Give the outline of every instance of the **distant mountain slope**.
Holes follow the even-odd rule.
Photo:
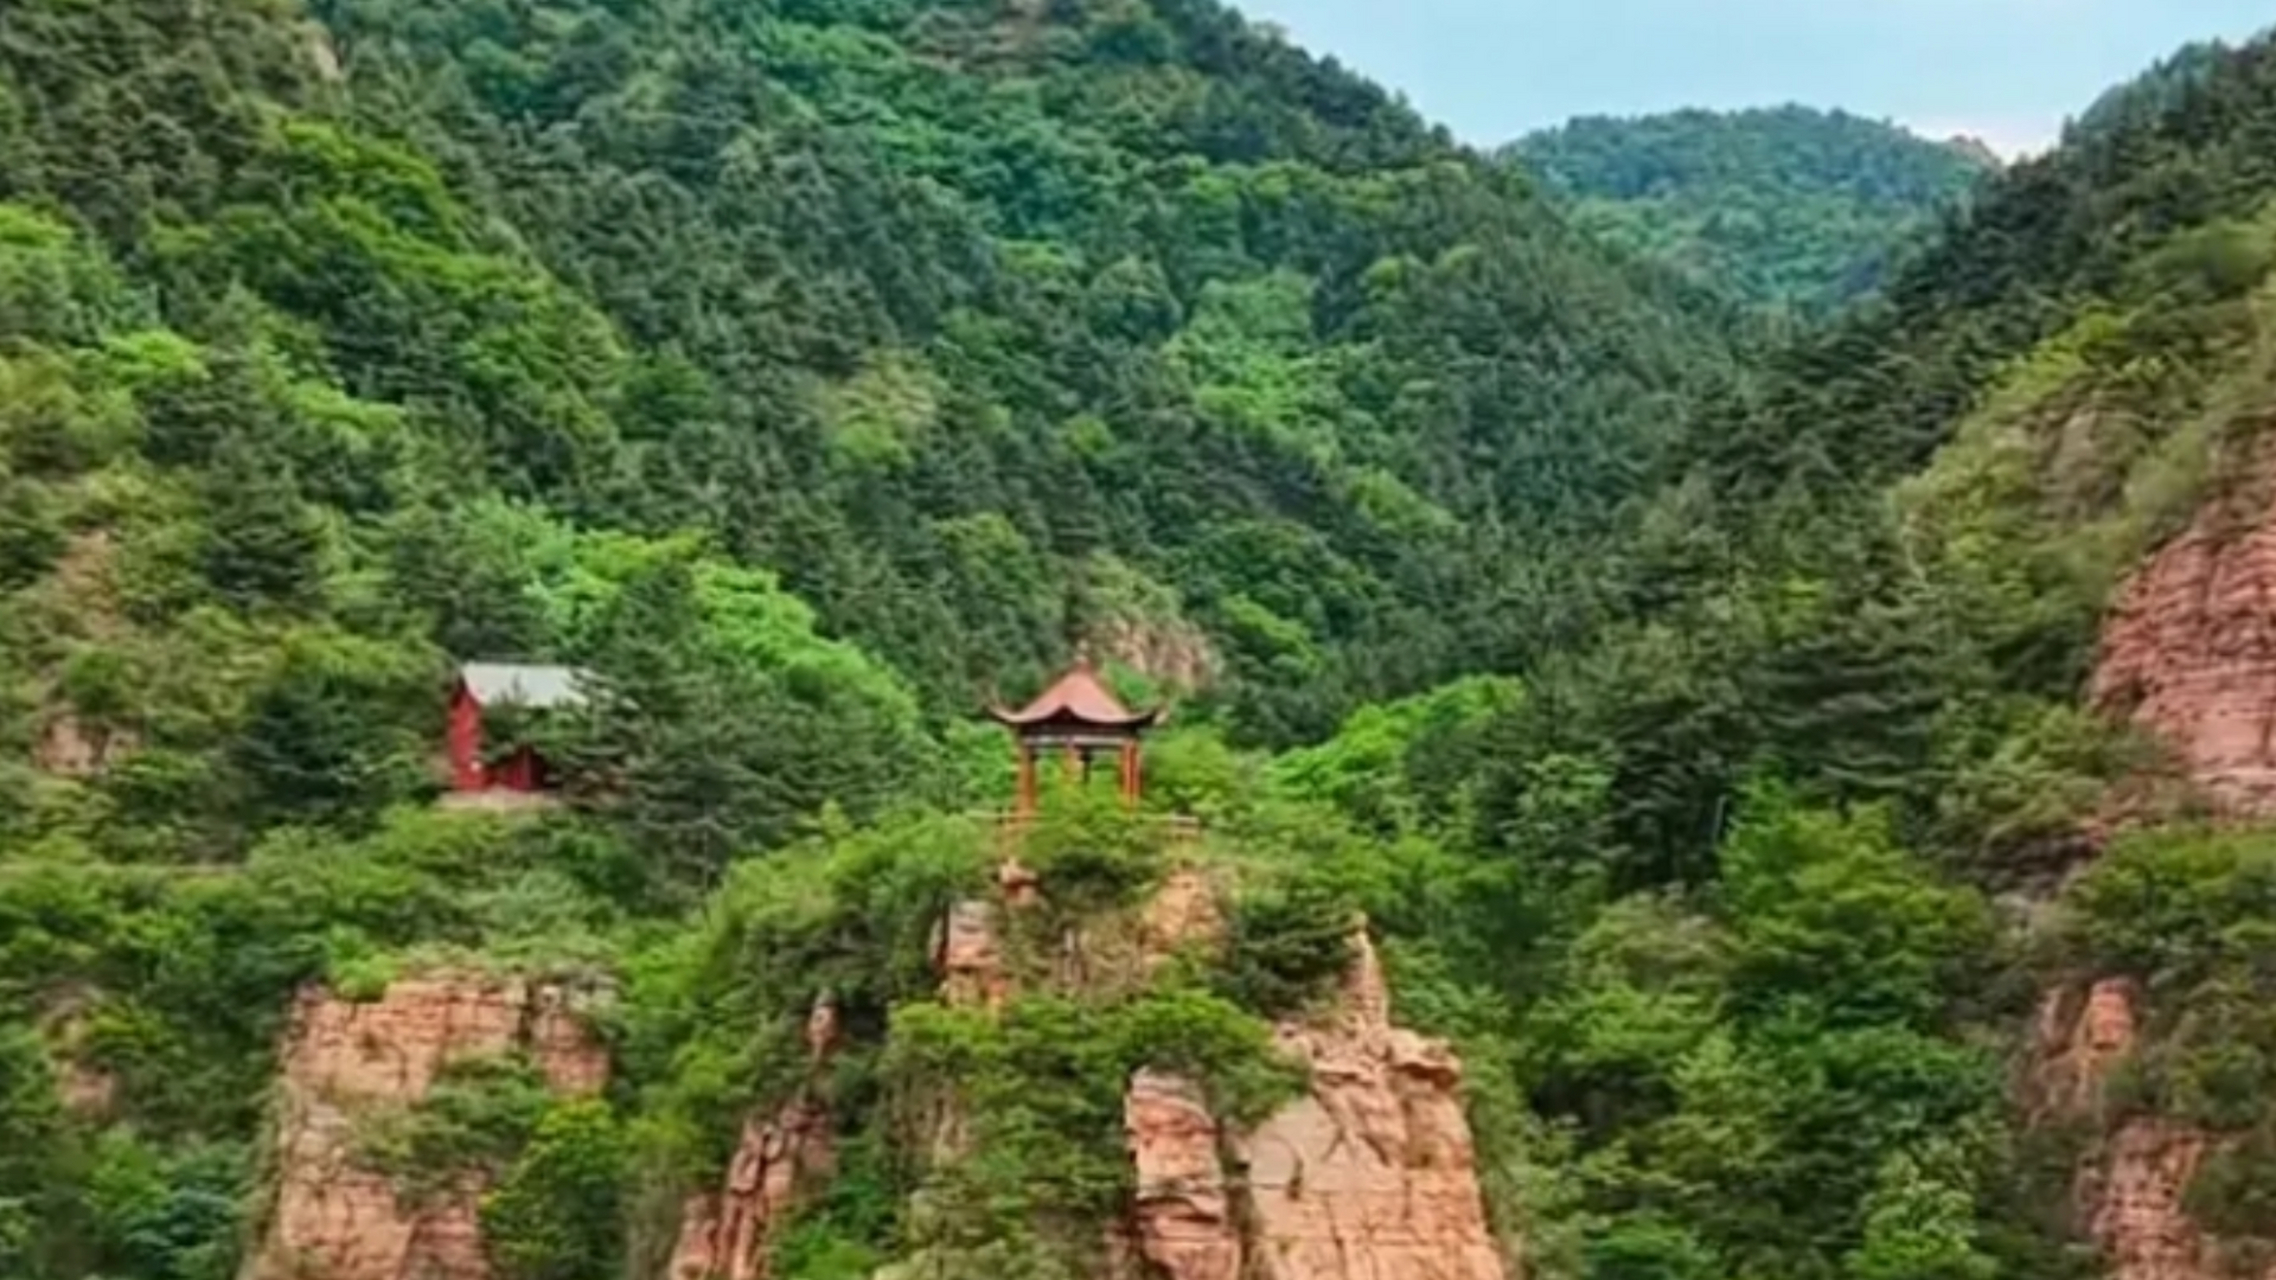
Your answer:
[[[965,708],[995,683],[1039,676],[1075,632],[1209,668],[1248,738],[1320,737],[1357,701],[1420,688],[1498,656],[1541,648],[1553,574],[1568,574],[1647,466],[1677,402],[1727,360],[1669,282],[1606,253],[1511,175],[1479,162],[1376,88],[1256,31],[1216,4],[590,3],[470,6],[438,0],[326,0],[311,7],[327,26],[358,119],[448,159],[467,193],[601,310],[631,347],[670,366],[670,429],[651,428],[641,505],[779,571],[828,626],[908,674],[937,709]],[[1534,603],[1452,617],[1445,603],[1515,594]]]
[[[2215,74],[2234,47],[2224,41],[2198,41],[2181,48],[2135,78],[2104,91],[2066,130],[2066,140],[2081,141],[2125,127],[2148,125],[2183,103],[2189,93]]]
[[[1730,113],[1695,110],[1631,119],[1586,117],[1523,139],[1508,151],[1574,202],[1581,222],[1611,239],[1754,303],[1818,309],[1850,299],[1872,284],[1887,250],[1944,204],[1963,194],[1998,161],[1979,144],[1930,142],[1893,125],[1842,113],[1787,106]]]

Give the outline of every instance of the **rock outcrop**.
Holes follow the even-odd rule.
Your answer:
[[[2276,816],[2276,514],[2261,503],[2234,532],[2235,513],[2218,506],[2208,509],[2190,530],[2160,550],[2130,579],[2105,627],[2092,693],[2097,706],[2128,717],[2169,745],[2219,809],[2238,817]]]
[[[1189,621],[1171,616],[1150,618],[1130,617],[1108,619],[1095,624],[1087,634],[1085,648],[1100,659],[1121,665],[1173,690],[1202,691],[1215,685],[1224,663],[1205,631]]]
[[[1222,942],[1227,926],[1215,889],[1199,870],[1182,867],[1166,877],[1141,914],[1139,939],[1143,968],[1150,973],[1190,946],[1212,947]]]
[[[943,1000],[954,1006],[1000,1006],[1009,992],[1009,981],[1002,952],[994,904],[977,899],[954,903],[936,933],[933,951],[936,971],[941,975]]]
[[[2037,1021],[2032,1097],[2035,1112],[2074,1117],[2099,1113],[2102,1088],[2111,1071],[2133,1048],[2137,1035],[2134,988],[2130,982],[2114,979],[2096,983],[2082,993],[2074,989],[2054,992],[2042,1002]]]
[[[1289,1024],[1278,1032],[1283,1049],[1311,1067],[1312,1091],[1235,1143],[1247,1167],[1255,1272],[1264,1280],[1505,1280],[1505,1261],[1485,1215],[1472,1138],[1461,1098],[1462,1066],[1447,1045],[1392,1026],[1388,993],[1376,953],[1362,932],[1337,1016],[1325,1025]]]
[[[284,1048],[275,1159],[279,1173],[276,1200],[260,1244],[242,1269],[245,1280],[485,1280],[489,1273],[477,1227],[481,1179],[470,1176],[442,1196],[418,1205],[404,1204],[387,1175],[358,1165],[354,1157],[358,1115],[418,1104],[449,1065],[525,1053],[559,1094],[580,1096],[601,1090],[609,1075],[609,1056],[578,1015],[575,996],[564,987],[472,975],[438,974],[392,984],[376,1003],[355,1003],[313,988],[301,995]]]
[[[80,1119],[99,1123],[111,1117],[117,1098],[118,1078],[93,1063],[88,1049],[97,997],[93,989],[75,986],[49,996],[40,1020],[40,1029],[55,1071],[57,1093],[65,1108]]]
[[[2104,1248],[2113,1280],[2235,1280],[2229,1272],[2216,1264],[2213,1246],[2183,1209],[2183,1197],[2205,1154],[2206,1143],[2201,1133],[2146,1117],[2126,1121],[2111,1138],[2101,1162],[2081,1173],[2077,1194],[2091,1237]]]
[[[33,764],[42,772],[58,777],[84,780],[98,777],[106,773],[114,760],[132,751],[136,745],[135,735],[120,730],[91,725],[66,708],[51,709],[33,747]]]
[[[2096,706],[2127,718],[2166,744],[2220,816],[2249,819],[2276,816],[2276,514],[2261,486],[2248,486],[2229,500],[2208,505],[2186,532],[2165,546],[2134,574],[2106,622],[2092,692]],[[2108,1255],[2115,1280],[2223,1280],[2238,1273],[2185,1210],[2185,1193],[2213,1146],[2205,1133],[2158,1116],[2134,1116],[2102,1129],[2100,1146],[2078,1173],[2075,1189],[2079,1222]],[[2114,1067],[2132,1051],[2138,1034],[2137,990],[2126,982],[2105,981],[2084,992],[2057,992],[2042,1008],[2033,1092],[2041,1110],[2072,1119],[2101,1121],[2103,1085]]]
[[[1248,1274],[1267,1280],[1505,1280],[1504,1255],[1486,1219],[1472,1138],[1461,1100],[1462,1066],[1446,1045],[1392,1026],[1389,999],[1377,955],[1362,933],[1339,1007],[1325,1022],[1283,1024],[1276,1034],[1282,1049],[1310,1068],[1311,1089],[1249,1134],[1223,1135],[1188,1081],[1143,1073],[1132,1082],[1124,1110],[1138,1186],[1135,1232],[1141,1253],[1175,1280],[1229,1280]],[[1230,1148],[1246,1177],[1228,1180],[1220,1148]]]
[[[1134,1236],[1142,1256],[1174,1280],[1240,1280],[1244,1251],[1220,1154],[1220,1127],[1191,1081],[1163,1073],[1141,1072],[1133,1079],[1125,1103],[1125,1126],[1136,1175]]]
[[[2220,1242],[2208,1236],[2186,1212],[2186,1191],[2212,1146],[2206,1135],[2189,1126],[2150,1116],[2131,1116],[2105,1135],[2076,1174],[2073,1190],[2080,1225],[2105,1253],[2113,1280],[2235,1280],[2240,1273],[2224,1259]],[[2138,1024],[2135,989],[2129,982],[2109,979],[2086,990],[2056,992],[2042,1005],[2033,1086],[2041,1110],[2074,1120],[2101,1119],[2103,1088],[2111,1072],[2134,1049]],[[2276,1268],[2270,1268],[2264,1280],[2276,1280]]]
[[[747,1118],[723,1186],[717,1194],[694,1197],[683,1210],[681,1230],[667,1271],[672,1280],[766,1280],[770,1245],[803,1190],[828,1177],[834,1165],[835,1147],[830,1113],[811,1080],[808,1087],[770,1116]],[[839,1040],[839,1024],[832,1004],[818,1000],[806,1030],[811,1072],[817,1078]]]

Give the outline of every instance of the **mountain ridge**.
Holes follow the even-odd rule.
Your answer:
[[[1898,125],[1846,113],[1788,104],[1732,111],[1692,109],[1627,117],[1580,117],[1512,143],[1501,154],[1529,168],[1567,200],[1576,220],[1599,235],[1757,305],[1793,307],[1820,314],[1869,292],[1884,263],[2000,163],[1987,146],[1962,140],[1930,141]]]

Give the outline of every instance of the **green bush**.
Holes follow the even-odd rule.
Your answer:
[[[1353,897],[1320,876],[1299,874],[1288,881],[1239,897],[1229,912],[1226,944],[1219,980],[1226,995],[1239,1005],[1273,1019],[1301,1012],[1330,996],[1353,963],[1352,935],[1359,914]]]
[[[2276,947],[2276,840],[2260,830],[2172,830],[2128,836],[2068,893],[2070,965],[2088,972],[2132,976],[2143,989],[2143,1040],[2131,1069],[2144,1103],[2182,1119],[2232,1133],[2257,1124],[2276,1081],[2276,979],[2265,961]]]
[[[1020,848],[1021,860],[1040,877],[1053,908],[1068,919],[1081,919],[1133,905],[1147,887],[1158,879],[1167,860],[1163,833],[1143,817],[1125,812],[1104,787],[1054,790]]]
[[[0,590],[10,590],[30,584],[50,570],[68,547],[69,537],[57,499],[49,487],[31,480],[10,477],[0,471]]]
[[[23,1026],[0,1021],[0,1274],[38,1276],[76,1253],[75,1228],[79,1226],[82,1159],[73,1132],[55,1091],[52,1070],[39,1039]]]
[[[2276,1126],[2263,1116],[2255,1129],[2233,1140],[2218,1145],[2209,1153],[2188,1187],[2183,1207],[2206,1232],[2230,1242],[2256,1240],[2276,1246]]]
[[[523,1057],[466,1060],[452,1064],[439,1074],[427,1096],[412,1107],[368,1115],[359,1122],[354,1149],[356,1162],[389,1177],[406,1202],[419,1205],[451,1192],[469,1174],[495,1175],[523,1152],[554,1105],[540,1071]],[[516,1213],[535,1214],[540,1206],[528,1202],[515,1207]]]
[[[1716,1256],[1695,1235],[1677,1223],[1651,1215],[1637,1214],[1622,1218],[1588,1240],[1583,1248],[1587,1280],[1713,1280],[1725,1274]]]
[[[480,1207],[484,1248],[502,1280],[607,1280],[622,1273],[623,1219],[620,1203],[626,1168],[624,1139],[616,1119],[604,1101],[581,1100],[562,1103],[545,1112]]]
[[[237,1250],[252,1173],[249,1149],[238,1145],[193,1143],[172,1150],[149,1143],[128,1130],[114,1130],[98,1140],[86,1189],[93,1236],[104,1259],[103,1272],[153,1280],[224,1280],[235,1273]]]
[[[945,1238],[971,1241],[1040,1224],[1048,1236],[1079,1240],[1116,1218],[1130,1189],[1131,1170],[1120,1139],[1123,1095],[1133,1074],[1148,1067],[1193,1079],[1220,1118],[1233,1125],[1253,1124],[1302,1087],[1303,1074],[1280,1057],[1264,1021],[1207,993],[1173,989],[1151,992],[1104,1007],[1056,997],[1019,998],[998,1014],[919,1003],[896,1011],[882,1070],[889,1085],[906,1099],[943,1098],[969,1125],[969,1145],[927,1181],[947,1207],[933,1228]]]
[[[2139,988],[2139,1041],[2120,1078],[2134,1105],[2206,1129],[2214,1146],[2187,1189],[2186,1205],[2209,1232],[2241,1242],[2276,1242],[2270,1215],[2276,1208],[2276,1130],[2271,1129],[2268,1099],[2276,1090],[2276,974],[2268,960],[2276,951],[2276,836],[2262,829],[2166,830],[2124,837],[2067,895],[2066,963],[2076,971],[2132,977]]]
[[[895,1169],[897,1159],[889,1144],[891,1135],[876,1127],[842,1141],[836,1152],[836,1165],[826,1185],[813,1189],[813,1200],[799,1208],[774,1248],[769,1264],[773,1273],[802,1280],[869,1280],[887,1263],[897,1238],[909,1189]]]

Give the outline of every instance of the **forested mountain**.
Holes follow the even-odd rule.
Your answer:
[[[2107,90],[2073,121],[2070,130],[2074,136],[2115,129],[2130,121],[2138,124],[2177,107],[2190,91],[2216,70],[2233,47],[2222,41],[2204,41],[2185,46],[2130,81]]]
[[[2268,925],[2271,861],[2253,700],[2266,685],[2256,614],[2269,524],[2265,461],[2276,174],[2265,139],[2276,120],[2276,45],[2223,52],[2165,110],[2126,119],[2002,175],[1868,306],[1773,357],[1737,399],[1703,409],[1627,564],[1639,616],[1528,680],[1543,715],[1504,722],[1478,805],[1528,834],[1542,779],[1586,759],[1605,789],[1590,868],[1647,895],[1595,918],[1548,987],[1547,1007],[1588,1011],[1534,1086],[1581,1125],[1586,1201],[1620,1221],[1592,1247],[1613,1250],[1615,1272],[1831,1274],[1837,1263],[1796,1240],[1907,1241],[1940,1257],[1935,1274],[2218,1274],[2268,1242],[2266,1134],[2276,1087],[2249,954]],[[1757,856],[1808,882],[1799,909],[1821,929],[1812,960],[1733,961],[1731,984],[1693,985],[1712,950],[1656,915],[1655,889],[1689,883],[1687,918],[1744,954],[1763,944]],[[1788,832],[1775,853],[1750,852],[1745,816],[1795,809],[1876,815],[1848,834]],[[1751,777],[1778,788],[1734,803]]]
[[[1925,140],[1895,125],[1833,111],[1789,106],[1731,112],[1692,110],[1635,118],[1585,117],[1519,140],[1507,152],[1569,200],[1575,221],[1600,236],[1754,304],[1821,312],[1873,288],[1888,261],[1943,208],[1963,198],[1998,162],[1981,144]]]
[[[636,499],[586,492],[574,502],[589,519],[711,531],[727,554],[776,567],[826,624],[909,674],[935,710],[963,710],[995,681],[1033,678],[1075,631],[1217,670],[1240,737],[1273,743],[1321,735],[1358,700],[1407,691],[1546,641],[1571,563],[1667,437],[1673,406],[1719,373],[1718,343],[1669,289],[1573,236],[1513,179],[1468,160],[1376,89],[1253,32],[1213,5],[1086,5],[1023,16],[1014,5],[473,5],[388,2],[321,5],[360,125],[440,159],[460,200],[515,228],[527,253],[599,310],[626,352],[618,460],[585,469],[637,468]],[[1536,602],[1513,615],[1463,606],[1515,592]],[[498,466],[526,471],[531,451],[502,438]]]
[[[1735,375],[1713,304],[1575,234],[1516,178],[1458,150],[1379,91],[1204,4],[296,4],[286,0],[37,0],[0,9],[0,875],[0,1275],[229,1275],[276,1184],[261,1147],[264,1096],[299,984],[457,966],[621,974],[748,856],[913,807],[986,805],[1009,787],[998,746],[970,718],[986,697],[1023,694],[1078,645],[1186,697],[1180,719],[1244,744],[1318,740],[1363,701],[1519,660],[1591,625],[1588,558],[1668,446],[1686,402]],[[534,824],[430,816],[450,672],[472,659],[574,664],[604,690],[573,723],[541,726],[572,776],[569,813]],[[74,1113],[46,1077],[57,1036],[73,1041],[117,1108]],[[731,1071],[720,1106],[755,1101],[759,1078]],[[668,1047],[636,1087],[671,1088]]]
[[[449,2],[441,0],[21,0],[0,10],[0,1276],[30,1280],[637,1280],[1081,1277],[1781,1280],[2212,1280],[2273,1243],[2270,758],[2268,323],[2276,292],[2276,45],[2229,50],[1926,226],[1871,298],[1774,348],[1710,294],[1579,231],[1522,174],[1462,152],[1379,91],[1200,0]],[[1055,770],[1043,813],[1002,823],[1014,771],[982,699],[1015,701],[1082,648],[1138,706],[1176,705],[1146,749],[1142,807]],[[451,673],[472,658],[564,664],[585,696],[544,716],[499,708],[487,750],[542,750],[551,795],[438,794]]]

